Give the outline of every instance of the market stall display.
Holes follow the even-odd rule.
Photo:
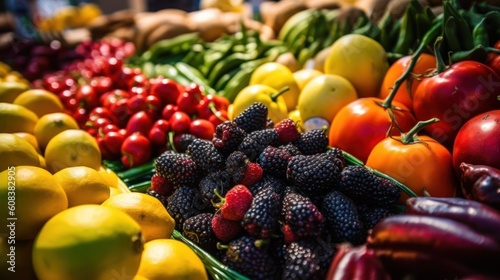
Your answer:
[[[258,16],[247,14],[249,10],[207,3],[198,11],[189,12],[175,9],[135,13],[125,10],[102,15],[94,5],[87,9],[87,22],[49,23],[84,11],[69,7],[40,26],[40,30],[64,34],[77,28],[90,36],[76,43],[64,40],[25,40],[0,66],[0,199],[6,202],[0,216],[9,225],[0,229],[1,279],[176,279],[371,279],[497,279],[500,275],[499,267],[490,260],[500,259],[500,153],[500,77],[498,72],[500,9],[493,1],[297,1],[262,2]]]

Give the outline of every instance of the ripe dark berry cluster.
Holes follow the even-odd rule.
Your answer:
[[[292,119],[286,119],[271,126],[267,123],[267,108],[256,102],[233,120],[219,124],[216,129],[212,141],[191,139],[184,153],[165,152],[156,160],[156,170],[149,193],[162,201],[184,235],[202,248],[217,257],[229,267],[253,279],[323,279],[336,250],[337,244],[348,242],[357,245],[365,242],[368,232],[379,220],[394,213],[393,209],[399,200],[399,189],[393,182],[374,175],[367,167],[347,165],[342,150],[329,147],[325,130],[299,132]]]

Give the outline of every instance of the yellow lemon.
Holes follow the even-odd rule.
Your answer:
[[[51,139],[47,145],[44,154],[47,168],[50,172],[54,173],[66,167],[79,166],[86,166],[98,170],[101,166],[101,154],[96,140],[88,132],[77,129],[68,129],[58,134]]]
[[[12,103],[19,94],[28,90],[29,86],[23,83],[14,81],[9,81],[11,82],[4,82],[0,83],[0,102]]]
[[[323,74],[311,80],[303,89],[299,97],[297,108],[300,112],[300,116],[304,122],[311,118],[321,118],[325,119],[327,124],[330,124],[334,117],[341,108],[357,99],[357,94],[355,89],[351,83],[345,78],[339,75]]]
[[[66,195],[63,189],[49,172],[39,167],[29,166],[12,167],[0,173],[0,201],[6,202],[0,211],[0,218],[4,221],[8,221],[8,218],[14,217],[18,219],[13,222],[15,226],[14,230],[16,239],[20,240],[33,239],[45,223],[53,216],[67,208],[68,204]],[[0,235],[7,236],[11,233],[12,228],[6,227],[0,227]]]
[[[367,36],[359,34],[348,34],[341,37],[333,43],[326,59],[324,68],[324,73],[329,74],[333,74],[342,76],[350,81],[353,85],[359,97],[369,97],[378,95],[384,77],[389,67],[387,58],[387,54],[382,45],[373,39]]]
[[[17,135],[6,133],[0,133],[0,172],[4,170],[11,166],[27,165],[40,167],[39,155],[34,147],[26,140]]]
[[[7,64],[1,61],[0,62],[0,77],[4,77],[5,75],[11,71],[12,71],[11,67]]]
[[[33,133],[35,125],[38,120],[38,116],[32,111],[22,106],[14,104],[1,102],[0,105],[0,133],[5,133],[24,132]]]
[[[34,135],[36,138],[41,149],[44,150],[50,140],[56,135],[65,130],[72,129],[77,129],[79,128],[78,124],[75,119],[71,116],[65,113],[50,113],[40,117],[36,124],[34,128]]]
[[[18,240],[0,237],[0,279],[24,279],[28,280],[36,278],[32,263],[32,250],[33,240]]]
[[[260,84],[269,86],[274,89],[278,91],[282,90],[283,88],[287,87],[290,89],[282,95],[285,101],[288,111],[295,109],[298,98],[300,91],[299,87],[296,82],[293,73],[289,68],[282,64],[275,62],[268,62],[261,65],[255,69],[251,76],[249,84],[250,85]]]
[[[129,193],[123,193],[114,195],[102,203],[102,205],[118,209],[128,214],[140,224],[143,235],[146,242],[156,239],[169,238],[173,232],[175,224],[174,219],[169,214],[166,209],[160,201],[154,197],[147,194],[135,192],[131,192]]]
[[[38,279],[43,280],[86,280],[133,279],[139,267],[144,242],[141,235],[140,226],[131,217],[119,210],[99,205],[80,205],[68,209],[56,215],[45,224],[36,238],[33,247],[33,265]]]
[[[60,99],[53,93],[46,90],[40,89],[32,89],[27,91],[26,91],[17,96],[13,103],[19,105],[23,106],[28,109],[32,111],[39,117],[40,117],[46,114],[58,112],[63,112],[64,108],[62,103]]]
[[[74,166],[65,168],[55,173],[53,176],[63,188],[68,198],[68,207],[85,204],[100,204],[110,197],[110,188],[104,179],[97,170],[84,166]]]
[[[15,132],[17,133],[13,133],[13,134],[22,138],[27,141],[30,145],[32,145],[39,154],[41,153],[38,143],[37,139],[36,138],[33,134],[24,132]]]
[[[302,69],[294,72],[293,74],[297,84],[299,87],[300,91],[302,91],[306,84],[314,78],[319,76],[323,74],[321,71],[313,69],[307,68],[306,69]]]
[[[107,168],[105,168],[101,166],[98,171],[99,173],[103,178],[106,182],[107,185],[111,188],[118,188],[119,186],[119,177],[111,170]]]
[[[156,239],[146,243],[137,275],[150,280],[160,280],[167,279],[171,280],[190,279],[203,280],[208,279],[207,273],[201,260],[192,249],[182,242],[174,239]]]

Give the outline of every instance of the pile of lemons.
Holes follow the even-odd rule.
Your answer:
[[[208,279],[202,260],[185,244],[170,238],[176,223],[161,202],[148,194],[130,192],[113,171],[101,167],[101,156],[96,140],[88,133],[79,129],[76,120],[66,113],[59,99],[53,93],[39,89],[30,89],[28,84],[21,80],[15,81],[2,79],[0,83],[0,202],[3,206],[0,211],[0,220],[8,222],[9,227],[0,226],[0,279],[163,279]],[[12,71],[6,66],[0,64],[0,72],[5,76]]]

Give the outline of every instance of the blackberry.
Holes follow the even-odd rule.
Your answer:
[[[273,191],[272,187],[267,187],[255,195],[251,205],[247,212],[246,212],[242,221],[242,226],[250,235],[259,238],[269,238],[276,230],[278,226],[278,217],[280,213],[281,202],[280,195]]]
[[[267,146],[277,146],[278,142],[278,136],[277,132],[273,129],[264,129],[249,133],[243,140],[238,147],[238,150],[243,152],[248,157],[250,161],[255,161],[257,158]]]
[[[321,211],[325,218],[327,229],[336,238],[336,242],[349,242],[355,245],[361,244],[365,242],[367,235],[354,201],[340,192],[335,190],[333,190],[324,197],[321,207]]]
[[[198,167],[198,170],[204,175],[224,169],[225,165],[224,162],[224,158],[220,152],[214,147],[213,143],[205,140],[199,139],[194,139],[187,149],[187,154],[190,155]]]
[[[291,231],[284,231],[286,241],[291,240],[296,240],[299,238],[303,238],[316,237],[322,234],[324,227],[324,219],[322,214],[317,207],[310,199],[292,191],[287,191],[283,199],[281,214],[284,222],[284,226]]]
[[[242,152],[240,151],[234,151],[226,158],[225,162],[226,170],[227,170],[229,174],[231,174],[234,182],[240,182],[244,177],[246,170],[247,165],[249,161],[248,157]]]
[[[245,132],[250,133],[254,131],[265,129],[267,124],[267,119],[268,109],[263,103],[259,102],[255,102],[247,108],[241,113],[232,120],[237,124],[238,128],[239,127],[245,131]]]
[[[217,239],[212,229],[212,219],[214,215],[211,213],[200,213],[185,220],[183,224],[183,235],[206,251],[211,252],[215,250],[216,248]]]
[[[250,236],[244,236],[230,242],[227,249],[226,254],[223,260],[224,264],[251,279],[274,279],[277,271],[274,261],[266,245],[262,244],[262,241]]]
[[[275,192],[281,196],[283,193],[286,187],[286,182],[283,180],[275,176],[267,174],[264,174],[261,180],[256,183],[249,186],[247,186],[254,196],[261,191],[267,187],[271,187],[273,190]]]
[[[227,171],[223,170],[224,171],[219,171],[211,173],[202,178],[199,184],[199,188],[202,202],[208,205],[211,205],[219,201],[219,199],[215,193],[215,189],[221,196],[225,196],[226,192],[233,186],[233,182],[230,175]]]
[[[369,230],[373,228],[378,222],[384,218],[385,218],[390,216],[394,214],[388,209],[383,207],[372,206],[364,204],[357,204],[357,209],[366,230]]]
[[[272,175],[277,177],[285,179],[286,177],[286,172],[288,163],[292,157],[287,151],[273,146],[267,146],[258,157],[257,162],[262,168],[264,172]]]
[[[190,155],[179,153],[175,153],[172,151],[167,151],[158,156],[158,157],[155,161],[155,170],[157,174],[168,181],[175,189],[182,185],[185,186],[191,186],[193,187],[197,185],[200,179],[197,166],[193,159]]]
[[[325,263],[330,262],[333,258],[335,251],[329,248],[322,248],[323,244],[316,242],[301,240],[287,245],[284,257],[284,267],[282,277],[282,279],[325,279],[328,270],[328,266],[325,267]]]
[[[271,255],[274,260],[278,272],[276,280],[277,279],[281,279],[281,274],[284,269],[285,265],[285,260],[286,246],[284,238],[282,235],[280,235],[271,238],[269,244],[269,249],[268,249]]]
[[[324,158],[337,163],[340,169],[343,169],[346,165],[346,160],[343,153],[341,149],[335,148],[329,148],[325,153],[321,153],[320,156]]]
[[[340,175],[339,190],[352,199],[359,203],[363,203],[375,206],[379,206],[388,207],[397,203],[400,198],[400,190],[392,181],[379,177],[371,172],[364,166],[347,166],[342,171]]]
[[[177,189],[176,189],[172,195],[168,197],[167,202],[167,210],[170,215],[175,221],[175,229],[182,231],[184,221],[187,219],[200,213],[204,210],[205,206],[199,204],[199,194],[197,190],[193,188],[186,186],[181,186]]]
[[[272,119],[268,117],[266,121],[266,127],[264,128],[274,128],[275,124],[273,120]]]
[[[237,126],[236,122],[229,121],[225,121],[217,126],[213,137],[212,142],[217,149],[225,156],[227,156],[232,152],[236,150],[243,139],[247,134],[244,130]]]
[[[158,193],[155,191],[151,189],[148,189],[146,192],[146,194],[150,195],[156,198],[166,207],[167,205],[167,197]]]
[[[326,152],[328,144],[328,139],[325,130],[321,129],[314,129],[300,134],[298,138],[292,142],[301,152],[302,154],[307,155],[311,155]]]
[[[302,154],[298,148],[294,145],[291,143],[287,143],[287,144],[279,146],[279,148],[285,150],[293,156]]]
[[[298,188],[299,192],[307,196],[319,195],[327,193],[331,189],[335,188],[338,183],[339,177],[341,170],[339,165],[318,155],[299,155],[292,157],[287,168],[287,179],[294,184]]]
[[[183,133],[183,134],[176,135],[174,138],[174,145],[175,143],[176,150],[178,153],[182,153],[186,152],[187,148],[192,142],[194,139],[198,139],[197,138],[195,135],[187,133]]]

